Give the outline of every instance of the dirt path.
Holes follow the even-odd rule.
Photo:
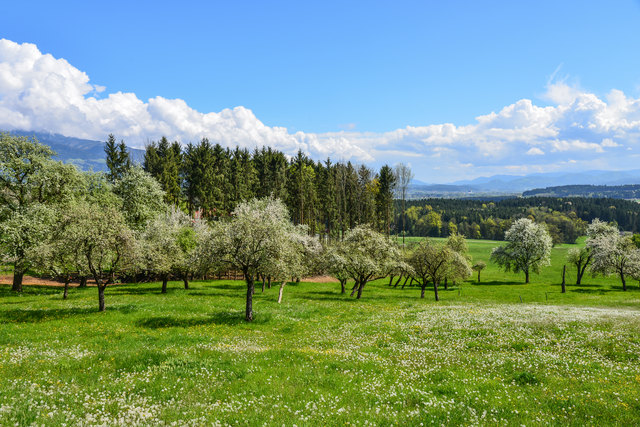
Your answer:
[[[330,276],[326,275],[321,275],[319,276],[314,276],[302,279],[301,281],[303,282],[324,283],[338,283],[340,282],[336,279]]]
[[[25,275],[23,278],[23,285],[49,286],[54,287],[64,287],[64,283],[53,280],[38,278],[30,276]],[[13,281],[13,275],[0,275],[0,284],[5,285],[12,285]],[[77,287],[79,283],[75,282],[70,283],[70,287]],[[95,283],[92,281],[88,281],[87,286],[95,286]]]

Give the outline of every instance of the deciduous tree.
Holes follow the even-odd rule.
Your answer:
[[[280,200],[268,198],[253,200],[239,204],[234,211],[230,221],[216,223],[212,231],[213,237],[212,250],[216,257],[230,266],[242,271],[247,286],[245,314],[246,321],[253,321],[253,294],[257,275],[280,261],[291,243],[288,231],[291,226],[288,210]]]
[[[79,205],[68,213],[70,243],[79,250],[86,259],[87,267],[97,284],[99,301],[99,311],[105,311],[105,304],[104,293],[107,286],[115,281],[119,274],[127,267],[127,263],[134,258],[134,237],[120,211],[111,207],[102,207],[85,203]]]
[[[603,233],[595,237],[588,240],[587,245],[591,251],[592,257],[591,271],[595,274],[610,275],[617,274],[621,280],[623,291],[627,291],[626,282],[627,277],[636,277],[640,276],[640,249],[637,248],[629,235],[623,235],[618,232],[614,233]]]
[[[375,231],[365,225],[360,225],[346,233],[344,238],[335,248],[336,256],[341,258],[340,263],[344,264],[344,269],[355,282],[352,295],[357,291],[357,300],[361,297],[365,285],[375,277],[384,277],[393,266],[402,262],[398,248],[382,234]]]
[[[527,218],[523,218],[516,221],[505,234],[506,245],[494,248],[491,255],[491,260],[507,271],[521,272],[525,272],[525,283],[529,283],[531,272],[539,273],[541,267],[546,266],[550,264],[550,253],[552,245],[552,240],[544,225],[535,223]]]

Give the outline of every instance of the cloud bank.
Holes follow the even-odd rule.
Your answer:
[[[498,173],[522,173],[584,169],[622,169],[637,168],[640,152],[640,100],[629,97],[619,90],[613,90],[603,98],[562,82],[549,83],[544,97],[550,105],[538,106],[528,99],[522,99],[495,112],[477,117],[475,123],[463,126],[444,124],[412,126],[383,133],[357,132],[352,125],[339,132],[318,134],[301,132],[289,133],[285,127],[267,127],[248,109],[241,106],[216,112],[202,113],[193,109],[183,100],[156,97],[143,102],[133,93],[106,93],[105,88],[90,82],[89,76],[66,61],[40,52],[37,46],[28,43],[20,44],[0,38],[0,129],[42,131],[89,139],[104,140],[110,132],[123,139],[131,146],[142,147],[146,141],[158,139],[162,136],[185,143],[198,141],[204,137],[227,146],[255,147],[270,146],[291,155],[301,149],[317,159],[349,160],[377,165],[402,161],[411,165],[419,179],[440,182]]]

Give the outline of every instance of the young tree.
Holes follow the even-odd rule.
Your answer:
[[[335,256],[340,258],[345,270],[356,281],[351,296],[357,291],[357,300],[361,297],[365,285],[372,279],[385,276],[392,266],[401,263],[400,253],[397,247],[390,242],[384,235],[373,230],[369,226],[359,225],[346,233],[344,239],[335,248]]]
[[[287,209],[281,201],[276,199],[266,198],[248,201],[239,204],[234,211],[231,219],[227,222],[219,222],[213,229],[213,238],[212,251],[218,258],[229,265],[242,271],[247,286],[245,316],[246,321],[253,321],[253,311],[252,300],[255,283],[258,273],[265,271],[272,265],[279,262],[291,243],[288,232],[291,226]]]
[[[540,267],[550,265],[550,253],[552,245],[552,241],[550,236],[543,225],[535,223],[527,218],[523,218],[514,222],[510,229],[505,234],[506,245],[494,248],[491,254],[491,260],[507,271],[521,272],[525,272],[525,283],[529,283],[530,275],[531,272],[539,273]]]
[[[591,264],[593,255],[591,246],[588,243],[594,239],[601,236],[612,236],[620,233],[616,227],[608,224],[596,218],[592,222],[587,228],[587,246],[580,248],[570,248],[567,255],[567,261],[576,268],[576,285],[580,285],[584,274]]]
[[[395,178],[397,185],[397,190],[399,193],[402,203],[402,241],[403,249],[405,246],[405,206],[407,191],[412,179],[413,179],[414,175],[410,167],[402,163],[400,163],[395,166],[394,171]]]
[[[448,275],[455,274],[456,277],[468,277],[471,273],[471,271],[468,260],[459,252],[453,249],[452,246],[445,243],[434,242],[429,239],[423,239],[409,257],[409,263],[413,269],[415,275],[419,277],[421,281],[421,298],[424,298],[425,290],[426,286],[429,281],[433,282],[435,300],[439,302],[438,286]]]
[[[282,302],[284,288],[289,278],[298,280],[312,273],[318,264],[321,251],[321,246],[318,240],[315,236],[309,236],[308,228],[305,226],[300,226],[290,227],[284,231],[289,242],[285,247],[285,251],[276,259],[274,263],[267,267],[262,273],[274,278],[280,283],[277,303]]]
[[[67,213],[69,225],[68,235],[70,239],[70,244],[77,248],[86,260],[87,268],[93,277],[98,287],[99,305],[99,311],[105,311],[104,293],[107,285],[114,282],[120,272],[126,267],[128,262],[133,258],[133,234],[127,226],[123,216],[119,211],[111,207],[104,207],[83,203]]]
[[[194,232],[196,242],[193,250],[190,254],[189,259],[187,263],[189,271],[193,274],[197,274],[201,276],[205,276],[212,272],[218,272],[224,267],[228,267],[228,263],[223,262],[219,256],[220,252],[217,248],[216,236],[213,231],[212,227],[209,226],[206,221],[200,220],[193,220],[192,225]]]
[[[604,233],[593,238],[590,238],[587,244],[592,253],[592,260],[591,271],[595,274],[599,274],[608,275],[617,274],[620,278],[624,292],[627,290],[626,283],[626,277],[636,277],[640,276],[640,249],[637,248],[629,235],[621,235],[620,233],[610,234]]]
[[[195,262],[199,239],[198,232],[202,229],[205,224],[199,224],[201,220],[193,220],[191,223],[183,224],[177,229],[177,243],[179,250],[174,256],[176,257],[174,261],[174,269],[176,273],[183,281],[185,289],[189,289],[189,278],[197,267],[197,263]]]
[[[167,293],[167,286],[170,275],[175,274],[183,280],[185,289],[188,289],[189,274],[196,268],[195,255],[198,242],[195,224],[186,214],[173,207],[150,222],[142,233],[139,246],[141,265],[147,271],[160,276],[162,280],[162,293]]]
[[[346,267],[346,261],[340,254],[337,246],[334,245],[325,250],[323,259],[324,269],[329,274],[338,280],[341,286],[341,294],[346,293],[346,284],[350,276],[350,275]]]
[[[486,267],[486,263],[482,261],[478,261],[472,266],[472,270],[477,272],[477,282],[480,283],[480,281],[481,271],[485,269]]]
[[[592,257],[592,253],[591,248],[587,247],[583,247],[581,248],[570,248],[567,253],[567,262],[573,266],[576,270],[576,285],[580,285],[584,274],[589,266],[591,265]]]
[[[448,279],[451,279],[455,283],[456,280],[463,280],[471,275],[471,259],[468,253],[468,246],[464,236],[456,233],[454,233],[449,235],[446,241],[446,245],[453,251],[460,255],[459,260],[458,257],[449,264],[445,279],[445,289],[448,289]],[[457,262],[465,259],[466,262]]]
[[[143,269],[155,275],[161,276],[162,284],[162,288],[161,293],[166,293],[168,281],[171,273],[174,269],[177,258],[176,256],[180,251],[178,243],[178,233],[180,226],[178,217],[169,212],[159,215],[147,224],[141,235],[140,243],[137,248]]]

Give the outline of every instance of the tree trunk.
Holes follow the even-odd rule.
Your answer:
[[[105,302],[104,293],[106,286],[107,285],[102,285],[98,283],[97,285],[98,289],[99,297],[99,312],[104,312],[106,308],[105,307]]]
[[[344,294],[346,290],[345,287],[346,283],[346,279],[342,279],[340,280],[341,288],[341,294]]]
[[[403,275],[401,274],[398,278],[398,279],[395,284],[394,287],[394,288],[398,286],[399,283],[402,279]]]
[[[262,283],[261,292],[264,293],[266,284],[266,279],[264,275],[262,277]]]
[[[24,271],[21,267],[14,266],[14,271],[13,280],[12,291],[18,292],[22,292],[22,285],[24,273]]]
[[[359,287],[359,285],[358,280],[356,280],[352,289],[352,291],[350,295],[352,297],[354,296],[356,291]]]
[[[366,283],[367,282],[363,281],[358,288],[357,299],[360,299],[362,294],[363,289]]]
[[[525,270],[525,284],[528,284],[529,282],[529,271],[527,270]]]
[[[164,275],[162,279],[163,279],[162,285],[162,289],[161,293],[165,294],[166,293],[167,293],[168,275]]]
[[[410,281],[409,282],[409,286],[411,287],[413,285],[414,281],[414,277],[411,277]]]
[[[481,272],[479,269],[478,272],[477,282],[480,283],[481,279],[480,278]]]
[[[389,286],[390,287],[391,287],[393,282],[394,276],[395,275],[390,275]]]
[[[183,277],[184,289],[187,290],[189,289],[189,274],[187,273],[185,273]]]
[[[81,276],[79,282],[79,288],[86,288],[87,286],[87,277],[85,276]]]
[[[620,276],[623,288],[623,291],[626,291],[627,289],[626,285],[626,281],[625,277],[624,272],[620,272]]]
[[[286,281],[283,281],[280,286],[279,291],[278,300],[276,301],[280,304],[282,300],[283,295],[283,291],[286,284]]]
[[[421,298],[424,298],[425,296],[426,281],[424,279],[423,282],[421,286]]]
[[[245,314],[245,320],[250,322],[253,321],[252,300],[253,295],[254,291],[254,279],[250,274],[245,273],[246,282],[247,286],[246,307]]]
[[[268,276],[267,281],[267,285],[268,289],[271,289],[272,277],[270,276]]]
[[[585,270],[579,266],[577,266],[577,270],[576,285],[580,285],[583,274]]]
[[[444,282],[444,286],[445,290],[448,290],[448,278],[445,278]]]
[[[405,190],[403,187],[402,198],[402,243],[403,251],[405,248],[405,215],[406,211],[405,206]]]
[[[562,289],[561,293],[566,293],[566,283],[565,279],[566,275],[566,265],[563,265],[562,279],[562,283],[561,285]]]
[[[404,289],[406,285],[408,280],[409,280],[409,276],[407,276],[401,288],[402,289]]]
[[[435,280],[434,283],[434,287],[435,301],[439,301],[438,288],[438,284]]]
[[[68,289],[70,280],[70,276],[66,276],[65,279],[63,295],[63,299],[66,300],[68,295]]]

